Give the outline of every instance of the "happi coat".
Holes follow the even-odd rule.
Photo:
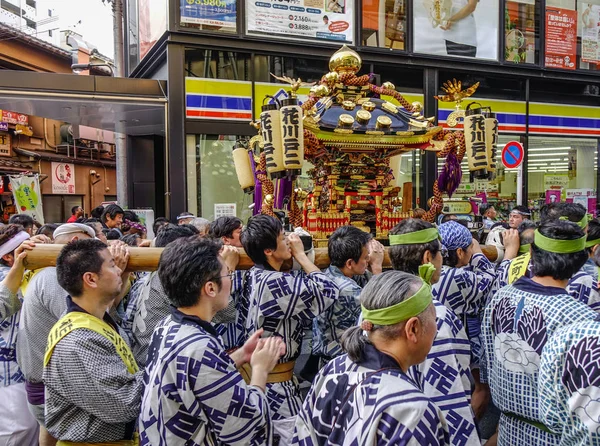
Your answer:
[[[257,387],[246,385],[213,326],[197,317],[184,314],[171,306],[171,316],[162,321],[155,330],[149,350],[148,359],[144,377],[145,386],[139,423],[141,445],[165,446],[189,444],[194,445],[269,445],[271,441],[270,415],[266,395]]]
[[[378,350],[371,344],[366,344],[361,361],[354,362],[345,354],[330,361],[319,373],[315,379],[297,419],[292,444],[300,446],[400,445],[413,446],[429,445],[433,446],[450,444],[447,426],[441,411],[433,401],[422,392],[412,378],[405,374],[394,359]]]
[[[539,376],[541,355],[546,344],[556,331],[575,322],[596,319],[596,313],[587,306],[570,296],[561,288],[543,286],[526,277],[522,277],[513,284],[503,288],[493,297],[485,312],[482,329],[485,346],[484,352],[487,378],[494,403],[502,413],[500,420],[498,442],[499,446],[520,445],[560,445],[560,436],[555,434],[544,425],[540,409]]]

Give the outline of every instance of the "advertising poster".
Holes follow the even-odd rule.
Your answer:
[[[224,28],[236,29],[236,0],[180,0],[180,22],[192,24],[214,26]]]
[[[28,214],[38,222],[44,224],[43,210],[42,206],[41,195],[39,184],[39,175],[30,175],[10,176],[10,183],[15,201],[17,210],[19,214]]]
[[[74,164],[52,162],[52,194],[75,194],[75,168]]]
[[[596,216],[596,207],[597,203],[596,190],[594,189],[566,189],[566,202],[571,203],[582,204],[588,211],[590,213]]]
[[[566,189],[569,185],[569,176],[566,174],[544,174],[544,189],[549,190],[558,189],[556,190]]]
[[[489,0],[474,3],[468,0],[414,0],[413,7],[413,26],[414,52],[447,56],[453,56],[492,60],[498,60],[499,0]]]
[[[553,8],[546,8],[546,44],[545,65],[546,67],[567,69],[572,70],[576,70],[577,42],[577,12],[572,10]]]
[[[249,0],[246,4],[247,30],[248,34],[264,34],[281,36],[285,38],[312,39],[342,43],[353,43],[353,19],[354,15],[353,0]]]
[[[0,133],[0,156],[7,156],[11,158],[12,154],[11,135],[8,133]]]
[[[556,203],[561,201],[561,191],[559,188],[558,190],[554,189],[555,190],[546,190],[546,194],[545,203],[548,204]]]
[[[600,50],[599,46],[600,38],[600,5],[595,5],[583,2],[578,4],[578,9],[580,13],[581,25],[581,51],[582,61],[585,62],[596,63],[600,61]]]

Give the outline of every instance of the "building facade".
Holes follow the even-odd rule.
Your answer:
[[[168,197],[171,217],[184,210],[212,219],[222,206],[234,204],[238,217],[248,218],[253,200],[239,189],[230,153],[237,139],[255,136],[255,130],[247,122],[257,118],[265,95],[284,96],[286,87],[270,75],[299,78],[307,82],[317,81],[328,71],[327,60],[343,43],[353,46],[363,58],[363,73],[376,73],[376,83],[389,81],[410,100],[423,102],[426,116],[434,116],[443,127],[455,103],[438,102],[433,95],[443,95],[442,83],[455,78],[467,86],[480,83],[476,94],[463,103],[476,102],[496,113],[500,124],[499,157],[506,142],[517,141],[524,145],[522,203],[537,209],[559,191],[560,199],[581,202],[595,213],[598,200],[598,151],[600,136],[600,0],[375,0],[209,0],[127,0],[127,70],[130,76],[167,80],[169,107],[164,195]],[[398,186],[411,181],[415,188],[414,205],[426,206],[439,167],[434,153],[414,153],[397,156],[392,162]],[[457,196],[470,196],[483,191],[506,212],[517,203],[518,170],[500,168],[495,182],[471,182],[466,168]]]
[[[82,206],[87,213],[103,202],[116,200],[116,191],[114,137],[112,132],[98,130],[90,127],[70,125],[63,117],[70,115],[70,106],[47,106],[53,119],[40,117],[26,111],[33,110],[33,104],[21,101],[18,112],[2,106],[0,112],[0,221],[7,222],[11,215],[17,212],[9,183],[9,176],[36,173],[40,175],[40,186],[45,222],[64,222],[71,214],[71,207]],[[4,23],[0,23],[0,69],[47,73],[72,73],[73,51],[63,49],[34,37],[35,32],[28,32]],[[105,75],[111,73],[99,68],[92,74]],[[24,8],[36,4],[27,0],[22,2]],[[3,96],[11,96],[5,91]],[[24,75],[19,74],[21,81]]]

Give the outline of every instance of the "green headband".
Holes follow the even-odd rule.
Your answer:
[[[422,286],[414,295],[399,303],[389,307],[373,310],[369,310],[361,305],[362,320],[370,322],[374,325],[385,326],[393,325],[409,319],[422,313],[432,302],[433,298],[431,288],[427,283],[423,282]]]
[[[389,240],[390,246],[398,245],[421,244],[428,243],[435,240],[439,238],[439,233],[437,228],[429,228],[413,232],[396,235],[390,235]]]
[[[519,254],[523,254],[528,252],[530,251],[531,243],[527,244],[520,245],[518,252]]]
[[[592,240],[586,240],[585,248],[590,248],[598,244],[600,244],[600,239],[594,239]]]
[[[576,222],[571,222],[577,224],[580,228],[584,229],[588,224],[588,214],[585,214],[583,218],[580,221]],[[568,221],[570,221],[568,217],[564,216],[562,217],[560,217],[559,220]]]
[[[536,246],[545,251],[560,254],[567,254],[581,251],[585,249],[586,241],[586,236],[573,240],[558,240],[546,237],[537,230],[536,229],[535,234],[534,242]]]

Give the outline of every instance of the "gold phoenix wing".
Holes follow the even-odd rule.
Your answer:
[[[309,83],[305,82],[302,82],[301,77],[296,80],[286,76],[275,76],[274,74],[270,73],[272,77],[284,83],[287,83],[291,85],[293,91],[297,91],[299,88],[304,87],[309,87],[313,86],[317,83],[315,82]]]
[[[444,83],[441,89],[447,94],[443,96],[433,96],[438,100],[444,102],[459,102],[468,97],[472,96],[475,92],[480,84],[479,82],[475,83],[470,87],[462,91],[462,82],[455,79],[451,80]]]

